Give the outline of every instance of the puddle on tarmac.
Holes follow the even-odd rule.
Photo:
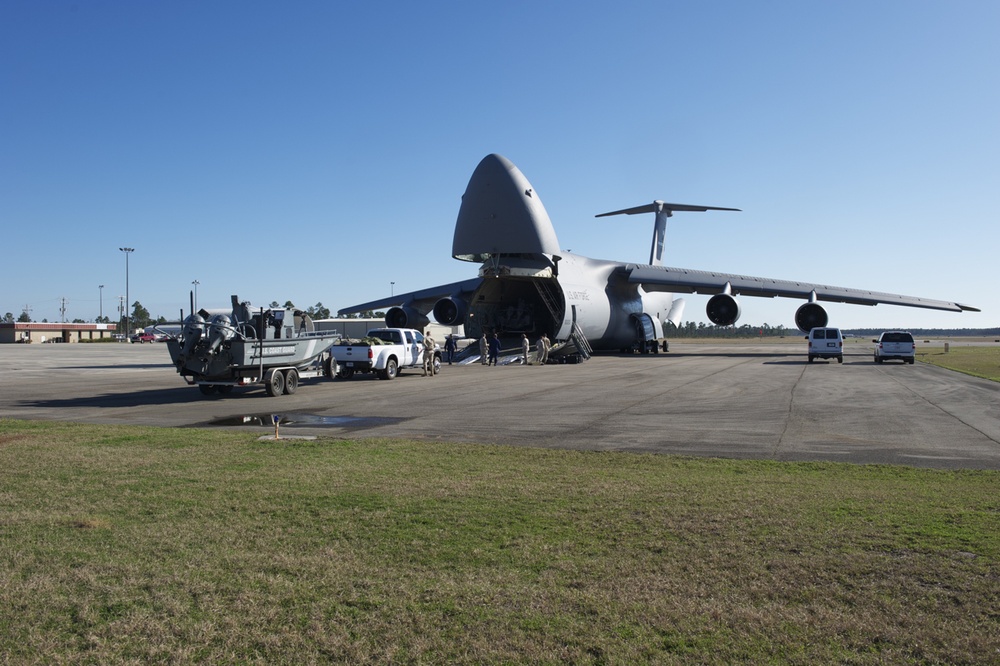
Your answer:
[[[291,413],[283,414],[268,414],[270,413],[220,418],[212,420],[208,425],[219,426],[274,426],[276,418],[279,426],[347,427],[359,428],[393,424],[401,422],[404,418],[392,417],[367,417],[329,416],[310,414]]]

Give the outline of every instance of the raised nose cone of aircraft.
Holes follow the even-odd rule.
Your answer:
[[[507,159],[497,154],[490,154],[481,161],[471,177],[463,197],[455,228],[452,253],[454,258],[467,261],[482,262],[492,257],[504,254],[545,254],[558,256],[560,252],[556,235],[547,212],[534,189],[517,167]]]

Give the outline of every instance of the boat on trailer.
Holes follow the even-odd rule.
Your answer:
[[[268,395],[294,394],[301,378],[326,376],[332,379],[336,376],[337,365],[328,350],[342,336],[332,331],[316,331],[312,320],[307,313],[293,308],[258,308],[255,313],[248,302],[241,302],[234,294],[230,312],[201,310],[186,317],[179,334],[166,340],[173,365],[189,385],[197,385],[204,395],[230,393],[234,387],[263,384]]]

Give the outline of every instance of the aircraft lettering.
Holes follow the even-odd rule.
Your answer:
[[[583,301],[589,301],[589,292],[585,291],[567,291],[566,296],[568,300]]]

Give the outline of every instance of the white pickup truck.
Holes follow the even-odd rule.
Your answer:
[[[401,328],[381,328],[368,331],[366,338],[361,341],[343,340],[329,349],[337,365],[337,377],[341,379],[349,379],[357,372],[373,372],[381,379],[391,380],[396,377],[403,368],[422,368],[423,359],[424,337],[418,330]],[[436,374],[439,370],[441,359],[440,347],[435,345],[434,365]]]

